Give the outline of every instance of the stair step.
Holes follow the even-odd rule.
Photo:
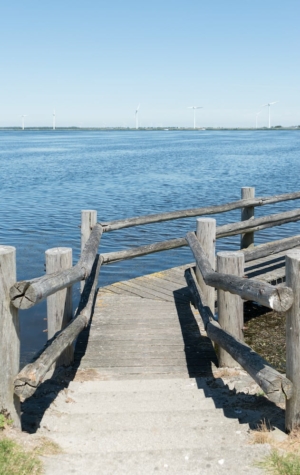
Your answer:
[[[214,446],[213,450],[186,449],[133,452],[117,452],[105,454],[93,453],[89,454],[88,461],[84,455],[78,454],[62,454],[55,457],[44,457],[45,475],[81,475],[87,473],[91,475],[152,475],[156,473],[164,475],[175,475],[185,473],[192,475],[219,475],[223,473],[229,475],[235,474],[242,475],[263,475],[264,471],[256,466],[257,460],[261,460],[268,452],[268,448],[265,444],[256,446],[240,447],[220,447]]]
[[[102,432],[116,430],[132,430],[132,428],[159,431],[166,428],[177,430],[178,427],[184,427],[190,430],[203,427],[213,427],[217,430],[219,426],[229,425],[231,430],[234,425],[238,427],[240,422],[235,418],[225,418],[222,409],[217,409],[213,411],[201,410],[194,411],[194,410],[179,411],[172,413],[150,412],[142,413],[138,412],[99,414],[95,413],[87,415],[85,414],[69,414],[53,411],[47,411],[42,420],[39,432],[44,432],[45,434],[50,431],[59,432],[75,432],[80,429],[80,434],[98,431]]]
[[[220,423],[218,426],[212,427],[207,424],[193,428],[179,427],[175,430],[173,429],[153,430],[139,429],[98,432],[96,429],[82,436],[80,426],[77,432],[69,433],[55,433],[49,432],[47,437],[59,444],[63,451],[69,453],[82,454],[120,452],[181,449],[197,449],[200,451],[211,451],[215,447],[224,444],[228,445],[228,439],[234,447],[241,442],[241,438],[245,439],[245,434],[238,430]]]
[[[92,413],[129,412],[153,412],[157,411],[164,412],[169,412],[181,410],[201,409],[214,410],[216,406],[212,398],[206,396],[202,390],[196,391],[183,391],[177,392],[167,391],[127,392],[91,393],[61,392],[53,402],[50,407],[53,409],[72,414],[77,413],[84,413],[88,414]]]
[[[133,391],[145,392],[154,391],[173,391],[177,390],[184,391],[197,391],[201,389],[211,392],[210,391],[204,379],[199,379],[191,378],[187,380],[180,378],[175,378],[171,380],[164,380],[158,379],[146,380],[114,381],[99,381],[71,382],[68,387],[68,391],[73,391],[77,394],[81,393],[100,392],[126,392],[130,393]]]

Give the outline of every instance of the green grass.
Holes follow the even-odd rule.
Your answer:
[[[15,442],[7,438],[2,438],[0,441],[0,475],[38,475],[42,474],[42,464],[41,462],[34,453],[26,452]]]
[[[278,453],[279,452],[274,450],[260,465],[261,467],[266,469],[267,473],[275,475],[300,475],[300,456],[293,454],[282,455]]]

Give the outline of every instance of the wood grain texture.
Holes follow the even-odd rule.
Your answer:
[[[290,250],[286,257],[286,277],[287,285],[292,288],[294,295],[294,301],[293,305],[286,313],[286,375],[293,383],[293,395],[286,404],[286,416],[285,421],[286,429],[289,433],[294,429],[298,429],[300,425],[300,314],[299,310],[300,306],[300,250]]]
[[[231,292],[238,295],[245,300],[253,300],[277,311],[285,311],[290,308],[293,302],[293,293],[291,289],[287,287],[275,287],[265,283],[252,279],[246,279],[238,277],[237,276],[218,273],[213,271],[209,262],[201,246],[194,233],[187,233],[187,240],[193,253],[200,270],[203,278],[206,284],[216,288]]]
[[[75,357],[80,370],[97,370],[100,379],[125,379],[151,377],[173,377],[177,375],[211,375],[217,361],[215,353],[210,341],[206,337],[202,323],[197,311],[193,311],[190,305],[191,296],[184,279],[184,271],[187,266],[160,272],[117,284],[120,294],[114,294],[103,289],[99,290],[91,326],[79,335],[76,346]],[[176,275],[177,283],[166,278],[169,274]],[[129,294],[128,289],[132,292],[134,288],[139,295]],[[158,293],[154,298],[152,292]],[[115,287],[115,284],[107,288]]]
[[[97,222],[97,211],[95,210],[82,210],[81,213],[81,253],[82,253],[87,242],[90,236],[91,232],[93,228]],[[84,288],[85,282],[81,281],[80,285],[81,291],[82,292]]]
[[[244,323],[243,312],[243,301],[240,296],[218,289],[217,291],[218,313],[218,322],[222,328],[240,341],[244,341],[243,330]],[[243,278],[244,272],[244,254],[238,251],[234,252],[228,252],[224,251],[217,254],[217,271],[220,273],[236,275]],[[236,361],[221,347],[218,348],[219,367],[236,367],[237,365]]]
[[[16,249],[13,247],[0,245],[0,364],[0,410],[7,411],[13,421],[15,427],[21,428],[20,417],[20,402],[18,397],[14,396],[13,385],[14,378],[19,371],[20,349],[20,336],[18,310],[10,304],[9,288],[16,282]]]
[[[241,200],[225,204],[184,210],[162,213],[151,215],[128,218],[120,220],[116,220],[108,222],[101,222],[105,232],[113,231],[119,229],[145,224],[160,222],[176,219],[221,213],[236,209],[248,207],[258,206],[292,200],[299,199],[300,197],[300,192],[295,192],[269,197],[261,197],[245,200]]]
[[[216,230],[216,220],[212,218],[197,218],[197,224],[196,237],[200,244],[212,269],[216,268],[215,267],[215,252]],[[196,264],[196,274],[197,280],[207,303],[213,314],[215,311],[215,289],[207,284],[202,274],[200,267]]]
[[[47,372],[53,364],[60,356],[73,342],[84,328],[88,325],[92,312],[101,264],[101,261],[97,255],[92,270],[89,277],[86,282],[78,307],[74,320],[63,330],[51,340],[48,341],[46,348],[37,358],[34,362],[27,365],[23,368],[15,378],[14,383],[14,393],[23,401],[33,395],[37,388],[41,383]]]
[[[217,231],[216,234],[218,238],[240,234],[244,232],[248,233],[265,229],[272,227],[277,226],[291,222],[295,222],[300,220],[300,209],[296,209],[296,210],[284,212],[266,216],[259,218],[250,219],[246,221],[231,223],[221,226],[217,227]]]
[[[194,272],[187,270],[185,273],[187,281],[194,298],[195,303],[203,320],[208,337],[224,349],[244,368],[263,390],[270,400],[276,403],[281,402],[286,399],[291,398],[293,391],[293,385],[291,381],[283,375],[279,373],[268,364],[261,356],[256,353],[247,345],[231,335],[223,329],[214,319],[214,317],[203,297]]]
[[[77,264],[70,269],[46,275],[40,278],[18,282],[10,288],[10,295],[12,304],[17,308],[28,309],[54,293],[67,287],[88,277],[91,271],[98,249],[101,237],[103,231],[100,225],[96,224],[93,229],[80,258]]]
[[[47,320],[48,340],[52,338],[56,333],[61,331],[69,324],[73,317],[72,298],[72,286],[59,291],[47,298]],[[46,266],[46,273],[49,274],[72,268],[72,248],[54,248],[48,250],[45,252]],[[72,363],[74,351],[71,344],[61,355],[56,362],[56,366],[60,366],[63,365],[68,366]]]

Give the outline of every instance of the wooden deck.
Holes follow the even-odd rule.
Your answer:
[[[85,375],[87,379],[116,379],[188,377],[206,376],[211,375],[216,368],[217,360],[213,345],[206,335],[200,315],[191,303],[191,297],[184,276],[184,270],[193,264],[189,264],[137,278],[121,282],[99,289],[91,324],[77,339],[75,359],[79,378]],[[271,257],[248,262],[245,268],[245,276],[274,283],[282,283],[285,277],[284,258],[286,252],[282,252]]]

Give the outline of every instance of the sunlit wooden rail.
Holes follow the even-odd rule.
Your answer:
[[[286,399],[286,427],[288,431],[299,425],[300,391],[300,379],[297,369],[300,362],[300,343],[297,338],[299,324],[298,318],[300,271],[300,235],[253,247],[255,231],[300,220],[300,209],[254,218],[254,207],[299,199],[300,192],[255,199],[253,188],[242,188],[242,200],[226,204],[98,223],[96,211],[82,211],[81,242],[82,254],[75,267],[65,262],[63,257],[71,251],[63,247],[47,251],[50,263],[46,275],[33,279],[16,282],[16,268],[15,249],[8,246],[0,246],[0,300],[2,311],[0,334],[0,378],[3,383],[0,389],[0,406],[12,416],[16,425],[20,425],[20,402],[33,394],[53,364],[71,364],[73,360],[72,344],[89,324],[95,302],[99,274],[102,265],[183,246],[190,246],[196,261],[196,268],[181,269],[181,279],[185,276],[188,287],[179,289],[170,280],[162,289],[149,277],[145,277],[143,284],[138,280],[116,284],[106,291],[121,313],[124,294],[138,295],[154,301],[175,300],[177,305],[189,305],[191,299],[203,320],[202,326],[210,339],[219,345],[219,366],[230,366],[240,364],[262,388],[268,397],[275,402]],[[243,300],[252,300],[277,311],[287,312],[287,367],[286,376],[280,374],[243,342],[242,328],[243,324]],[[241,221],[216,227],[216,220],[211,218],[198,218],[196,232],[190,232],[185,236],[129,249],[100,254],[98,250],[102,233],[129,227],[195,216],[205,216],[241,208]],[[51,330],[47,346],[32,363],[19,370],[19,358],[20,352],[18,310],[30,308],[46,298],[48,303],[48,326]],[[218,254],[216,272],[215,239],[241,234],[241,250]],[[70,314],[70,306],[65,303],[70,298],[72,285],[82,281],[82,296],[74,318]],[[192,347],[188,357],[193,361],[195,371],[201,373],[197,351]],[[108,346],[111,357],[105,360],[111,363],[117,360],[118,349]],[[151,326],[151,305],[158,312],[159,305],[150,302],[148,318],[149,328],[156,332]],[[180,323],[182,335],[187,330],[183,318]],[[218,323],[215,316],[216,288],[217,294]],[[118,321],[120,333],[129,330]],[[172,352],[165,342],[167,353]],[[161,319],[167,318],[162,311]]]

